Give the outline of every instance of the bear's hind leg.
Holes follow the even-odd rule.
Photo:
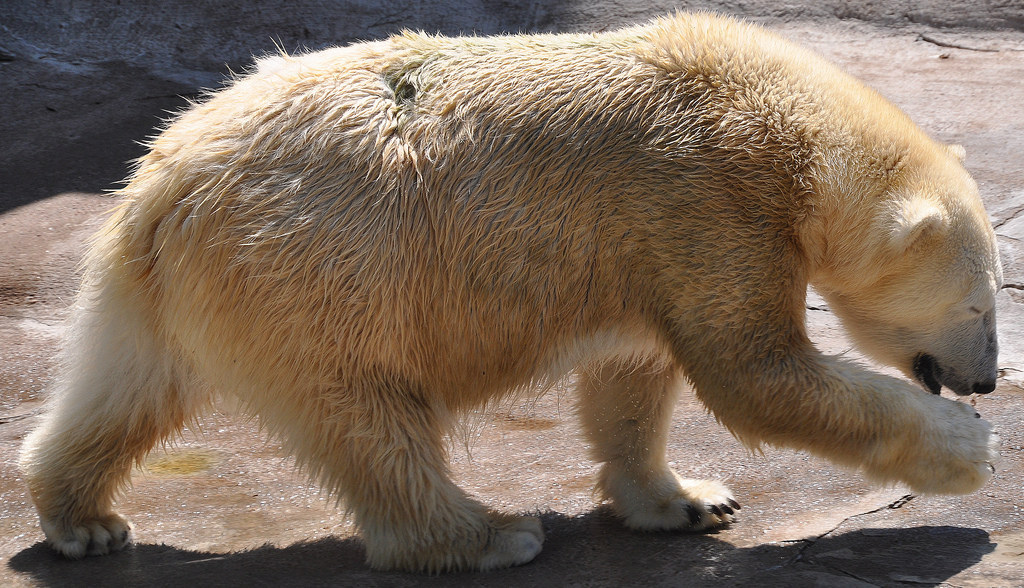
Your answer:
[[[614,360],[579,370],[579,410],[583,427],[592,446],[593,458],[603,463],[597,487],[628,527],[641,530],[704,529],[730,522],[739,505],[725,486],[716,481],[683,479],[668,466],[665,457],[668,431],[680,384],[679,370],[666,359],[651,359],[643,361]]]
[[[351,513],[365,543],[370,567],[435,573],[444,571],[497,569],[527,563],[540,552],[544,534],[538,518],[495,513],[468,496],[449,477],[448,457],[443,437],[449,423],[445,413],[412,386],[375,381],[337,387],[334,393],[319,396],[327,401],[322,405],[307,407],[310,412],[302,417],[304,428],[283,425],[298,456],[325,485],[337,491]]]
[[[40,516],[42,529],[53,548],[73,560],[88,555],[100,555],[123,548],[130,539],[130,524],[112,508],[117,494],[128,484],[131,469],[155,444],[180,428],[197,403],[186,400],[175,375],[175,368],[163,347],[157,343],[146,322],[126,304],[106,296],[81,294],[79,302],[86,307],[78,310],[72,322],[48,408],[39,426],[26,438],[19,461]]]

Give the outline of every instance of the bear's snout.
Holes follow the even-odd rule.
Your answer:
[[[989,380],[991,381],[979,382],[975,383],[972,388],[972,392],[975,394],[986,394],[990,393],[995,390],[996,384],[995,380]]]
[[[967,396],[973,394],[989,394],[996,388],[996,381],[995,377],[973,382],[946,366],[942,366],[934,356],[922,352],[915,357],[912,368],[914,377],[920,384],[933,394],[939,394],[943,385],[959,396]]]

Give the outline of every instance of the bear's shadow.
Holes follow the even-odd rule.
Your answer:
[[[861,529],[819,539],[739,548],[716,538],[714,534],[640,533],[627,531],[604,507],[582,516],[568,517],[555,513],[541,515],[547,535],[543,551],[533,562],[524,566],[486,573],[455,573],[432,577],[416,574],[372,571],[365,566],[363,545],[357,538],[328,538],[281,547],[268,545],[248,551],[224,554],[189,551],[164,545],[140,544],[116,554],[71,562],[60,558],[41,542],[14,555],[7,567],[41,586],[176,586],[199,585],[242,586],[468,586],[663,585],[700,586],[717,585],[808,586],[857,580],[883,586],[909,581],[919,584],[938,584],[977,563],[996,547],[984,530],[959,527],[917,527],[902,529]]]

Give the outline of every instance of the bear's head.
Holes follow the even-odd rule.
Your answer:
[[[975,183],[961,166],[962,147],[937,148],[923,161],[900,172],[898,181],[890,183],[868,207],[861,203],[860,226],[839,227],[846,268],[833,274],[821,290],[859,348],[875,360],[896,367],[937,395],[944,385],[957,394],[988,393],[995,388],[997,372],[995,297],[1002,284],[1002,274],[994,232],[982,205]]]

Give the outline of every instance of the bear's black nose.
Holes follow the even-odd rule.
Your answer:
[[[986,394],[990,393],[996,388],[996,383],[993,379],[992,381],[982,382],[977,383],[973,384],[972,391],[975,394]]]

